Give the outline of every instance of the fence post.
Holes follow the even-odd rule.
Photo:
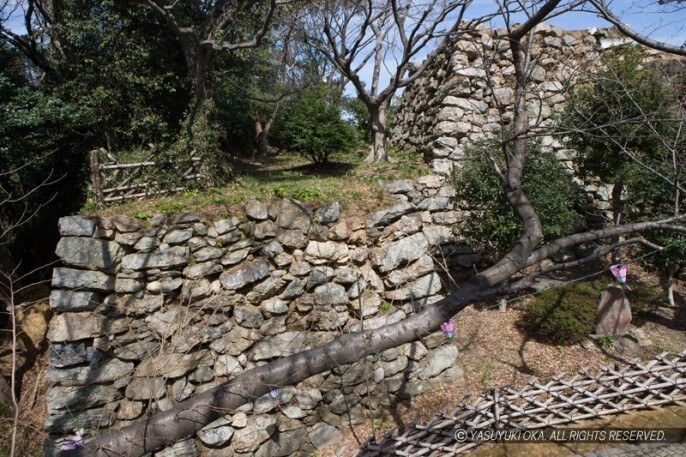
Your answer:
[[[101,190],[100,169],[98,155],[98,150],[91,150],[90,153],[91,180],[92,182],[94,194],[94,204],[99,205],[101,201]]]

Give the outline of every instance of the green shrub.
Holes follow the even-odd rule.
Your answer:
[[[286,108],[276,128],[275,136],[280,146],[286,149],[295,151],[315,163],[328,163],[335,154],[344,152],[355,145],[355,132],[353,127],[342,119],[342,112],[341,107],[329,99],[324,88],[318,87],[303,93],[300,98],[290,103]]]
[[[556,344],[572,344],[580,341],[595,330],[596,302],[598,294],[606,282],[601,285],[594,282],[578,283],[562,287],[550,289],[536,296],[529,305],[525,314],[524,323],[530,333],[540,340]]]
[[[579,282],[547,290],[535,296],[529,304],[521,322],[522,327],[530,334],[539,340],[555,344],[571,344],[579,342],[588,335],[594,332],[597,312],[597,299],[603,289],[611,283],[607,278],[599,278],[592,281]],[[632,290],[624,290],[631,307],[633,316],[653,310],[663,302],[659,290],[644,284],[631,282]]]
[[[499,180],[488,157],[489,153],[500,162],[501,169],[505,169],[501,149],[495,141],[487,140],[477,143],[466,151],[466,159],[463,167],[455,170],[453,180],[457,192],[456,197],[457,206],[464,210],[471,212],[470,217],[461,223],[459,231],[469,243],[481,247],[489,258],[498,258],[509,250],[520,236],[522,228],[521,223],[507,201]],[[572,233],[583,227],[583,218],[574,209],[579,199],[578,193],[573,186],[571,180],[554,154],[542,152],[538,145],[531,144],[527,152],[527,160],[522,179],[522,187],[540,217],[544,234],[544,242]]]

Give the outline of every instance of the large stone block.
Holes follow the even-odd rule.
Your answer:
[[[121,263],[122,268],[131,270],[154,269],[165,269],[183,266],[187,264],[189,260],[189,255],[188,248],[179,246],[175,246],[165,250],[148,253],[137,253],[124,256]]]
[[[280,228],[287,229],[295,229],[300,230],[306,233],[309,229],[312,219],[312,215],[307,207],[299,201],[291,199],[283,199],[280,204],[278,211],[277,224]]]
[[[89,291],[64,290],[56,289],[51,291],[50,300],[50,306],[53,311],[83,311],[92,310],[96,308],[100,302],[100,297],[97,292]]]
[[[94,268],[106,270],[112,269],[119,261],[123,255],[123,251],[117,242],[81,237],[64,237],[59,240],[55,253],[65,264],[70,265],[87,268]]]
[[[605,288],[598,297],[597,307],[596,328],[596,334],[601,335],[609,334],[616,335],[622,335],[626,333],[631,322],[632,318],[630,305],[621,286],[612,285]]]
[[[224,288],[230,290],[236,290],[264,278],[269,275],[269,265],[266,261],[260,260],[261,261],[246,262],[230,269],[221,274],[219,279]]]
[[[378,265],[381,272],[387,272],[393,270],[399,266],[408,264],[413,261],[418,259],[427,253],[429,247],[429,243],[425,235],[420,232],[403,239],[390,243],[383,249],[381,255],[377,257],[375,263]]]
[[[88,237],[92,236],[95,228],[95,221],[94,219],[77,216],[67,216],[59,219],[58,224],[59,232],[61,236],[83,236]]]
[[[107,292],[114,290],[115,280],[115,276],[96,271],[74,269],[70,268],[58,267],[53,269],[53,275],[51,283],[53,288],[76,289],[93,290]]]

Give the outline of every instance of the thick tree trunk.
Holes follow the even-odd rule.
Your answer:
[[[266,128],[258,119],[254,119],[255,136],[256,146],[255,152],[253,155],[253,160],[262,160],[268,157],[268,132]]]
[[[386,133],[387,103],[382,103],[379,105],[375,105],[367,106],[370,112],[371,134],[371,140],[372,142],[369,154],[365,160],[365,162],[376,162],[384,160],[389,160],[385,145]]]
[[[673,288],[674,284],[674,279],[679,267],[673,265],[665,269],[665,274],[664,278],[663,287],[665,298],[667,302],[669,307],[675,307],[676,303],[674,297],[674,292]]]

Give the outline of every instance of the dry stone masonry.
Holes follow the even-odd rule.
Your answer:
[[[454,191],[441,176],[427,176],[415,180],[391,182],[386,187],[397,199],[397,204],[364,218],[340,216],[341,208],[336,202],[314,211],[297,201],[286,199],[269,206],[255,200],[245,204],[245,214],[235,214],[221,220],[207,221],[192,213],[153,217],[144,227],[135,219],[120,217],[109,218],[64,217],[58,225],[62,237],[56,251],[63,264],[53,271],[50,303],[55,315],[50,325],[48,416],[44,427],[55,439],[82,429],[90,436],[108,427],[120,428],[152,411],[165,410],[248,369],[292,353],[329,342],[341,333],[377,328],[399,320],[444,296],[447,282],[436,258],[459,274],[468,272],[479,257],[456,241],[451,227],[460,218],[451,201]],[[457,348],[437,332],[422,341],[392,349],[354,364],[317,375],[295,386],[283,388],[278,401],[266,394],[208,425],[192,438],[154,455],[237,455],[280,456],[309,453],[335,443],[341,437],[340,426],[372,419],[398,397],[412,397],[428,390],[437,382],[451,381],[462,377]]]
[[[484,27],[453,41],[438,55],[426,73],[405,90],[391,134],[391,142],[398,147],[423,153],[430,162],[433,172],[447,174],[464,160],[466,147],[478,140],[508,128],[513,116],[514,93],[512,81],[514,72],[510,51],[502,30],[492,30]],[[612,29],[596,29],[568,31],[542,23],[535,31],[532,52],[532,69],[529,75],[529,92],[527,101],[531,126],[550,127],[564,105],[568,88],[578,75],[596,69],[599,57],[604,50],[631,42]],[[565,150],[558,137],[541,136],[541,147],[555,153],[572,170],[571,154]],[[589,189],[600,203],[609,200],[608,188],[594,186]],[[647,58],[652,59],[662,55],[646,48]]]

